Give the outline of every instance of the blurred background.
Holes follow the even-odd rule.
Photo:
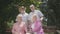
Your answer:
[[[17,14],[19,13],[18,10],[18,6],[22,6],[23,5],[27,8],[26,11],[28,13],[30,13],[30,9],[29,8],[30,4],[33,4],[37,7],[35,8],[41,10],[41,11],[44,15],[45,16],[43,21],[43,25],[44,31],[46,34],[60,34],[60,0],[0,0],[0,34],[11,34],[11,30],[16,18]]]

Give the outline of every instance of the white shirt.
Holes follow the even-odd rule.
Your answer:
[[[33,23],[31,27],[33,30],[35,25],[35,24]]]
[[[34,12],[31,12],[28,16],[28,20],[31,20],[33,14],[36,14],[39,20],[40,18],[40,17],[44,16],[41,11],[37,10],[34,10]]]
[[[22,15],[22,21],[26,23],[27,21],[28,13],[23,13],[25,14],[19,14],[17,15]],[[16,20],[17,22],[17,19]]]

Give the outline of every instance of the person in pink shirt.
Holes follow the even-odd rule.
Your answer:
[[[20,16],[17,16],[17,21],[18,22],[14,23],[12,30],[12,34],[26,34],[27,29],[25,24],[22,20],[22,15],[18,15]]]
[[[44,31],[43,30],[41,21],[39,20],[38,19],[36,14],[35,13],[32,17],[33,24],[32,22],[31,27],[32,32],[34,32],[34,34],[44,34]]]

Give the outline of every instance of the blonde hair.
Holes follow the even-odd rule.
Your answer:
[[[23,16],[19,14],[17,17],[18,19],[18,17],[22,17]]]
[[[31,19],[35,18],[34,17],[38,18],[36,14],[33,14]]]
[[[37,17],[37,16],[38,15],[34,14],[31,16],[34,17],[34,16]]]
[[[19,14],[16,18],[16,22],[18,19],[18,18],[22,18],[22,15]]]

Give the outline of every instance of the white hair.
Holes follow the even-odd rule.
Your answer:
[[[20,17],[22,18],[22,15],[20,13],[16,18],[16,22],[17,20],[17,18]]]
[[[22,17],[22,15],[20,14],[16,17]]]

